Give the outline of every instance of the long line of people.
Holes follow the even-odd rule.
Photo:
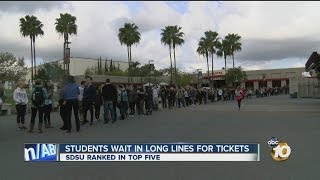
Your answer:
[[[80,126],[90,122],[90,127],[96,121],[100,121],[100,110],[103,105],[103,118],[104,124],[115,123],[118,119],[123,120],[138,115],[152,115],[152,111],[156,111],[160,108],[159,101],[163,109],[169,109],[206,104],[209,102],[234,100],[236,96],[239,96],[239,89],[228,89],[196,88],[192,86],[181,87],[179,86],[151,86],[112,84],[109,79],[106,79],[106,83],[101,85],[93,85],[92,78],[88,76],[85,81],[81,81],[80,85],[77,84],[73,76],[69,76],[58,84],[59,94],[59,105],[61,119],[63,120],[63,125],[60,129],[70,133],[72,128],[71,117],[73,111],[76,127],[76,131],[80,131]],[[52,128],[50,115],[52,110],[53,102],[53,83],[50,81],[45,82],[43,86],[41,80],[36,80],[32,93],[31,102],[31,120],[28,132],[33,132],[37,113],[39,118],[38,127],[39,134],[43,132],[43,121],[45,128]],[[17,125],[20,130],[28,129],[25,125],[25,117],[28,101],[27,93],[23,84],[19,83],[13,94],[13,98],[16,104],[17,116]],[[242,92],[248,96],[253,94],[253,90],[249,90]],[[90,121],[87,118],[89,110],[90,114]],[[278,89],[271,91],[277,93]],[[280,89],[281,93],[286,90]]]

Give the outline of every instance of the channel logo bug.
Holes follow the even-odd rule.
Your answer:
[[[283,141],[279,141],[278,138],[274,137],[273,137],[267,142],[271,149],[271,157],[276,161],[284,161],[288,159],[291,153],[291,149],[289,145],[285,142]]]

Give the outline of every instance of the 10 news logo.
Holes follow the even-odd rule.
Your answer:
[[[291,149],[289,145],[285,142],[283,141],[279,141],[277,138],[273,137],[268,141],[268,144],[271,148],[271,157],[276,161],[284,161],[288,159],[291,153]]]

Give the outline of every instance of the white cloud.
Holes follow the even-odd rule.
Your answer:
[[[150,59],[156,59],[155,65],[162,68],[170,66],[168,47],[161,44],[160,39],[160,30],[168,25],[180,25],[185,35],[185,43],[176,49],[177,67],[191,72],[198,68],[206,69],[206,59],[199,56],[196,52],[198,41],[205,31],[210,30],[217,31],[222,37],[229,33],[237,33],[241,35],[244,43],[242,52],[237,53],[235,57],[235,64],[249,69],[277,68],[279,64],[290,67],[304,66],[305,62],[311,53],[320,48],[318,31],[320,24],[318,17],[319,2],[203,2],[189,1],[185,13],[180,13],[163,2],[141,2],[141,8],[130,8],[126,2],[81,2],[73,1],[61,6],[34,10],[33,14],[39,18],[44,25],[45,36],[37,38],[37,56],[45,60],[56,60],[62,57],[63,40],[57,33],[54,26],[55,20],[62,13],[68,12],[77,17],[78,35],[71,37],[71,55],[96,58],[100,56],[126,61],[127,57],[126,47],[120,45],[117,35],[119,27],[128,21],[133,22],[140,27],[141,41],[138,45],[133,47],[132,52],[133,59],[146,63]],[[0,22],[3,26],[0,30],[0,49],[12,52],[18,56],[30,57],[30,40],[21,36],[19,30],[19,18],[24,16],[26,12],[5,12],[0,10]],[[214,57],[214,69],[220,69],[224,66],[224,59]],[[232,67],[232,60],[228,56],[227,67]],[[293,59],[281,64],[283,59]]]

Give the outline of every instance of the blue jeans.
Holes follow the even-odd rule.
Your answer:
[[[116,121],[116,117],[115,113],[117,112],[114,111],[113,102],[111,101],[105,101],[104,104],[104,121],[107,122],[109,121],[109,117],[108,116],[109,112],[110,112],[112,120],[112,121]]]

